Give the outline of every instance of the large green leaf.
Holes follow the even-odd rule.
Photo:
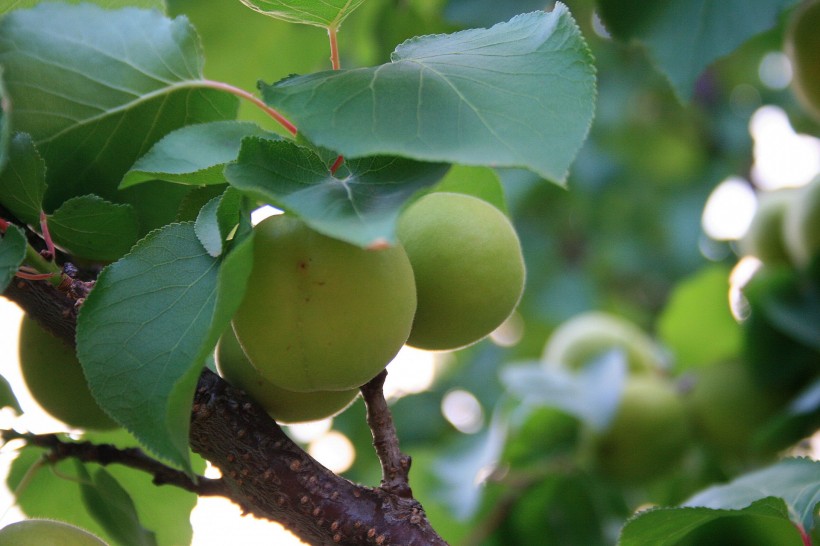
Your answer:
[[[619,546],[671,546],[700,527],[719,518],[749,516],[768,518],[772,521],[790,521],[807,531],[812,529],[820,500],[820,462],[807,459],[785,459],[767,468],[744,475],[725,485],[711,487],[692,497],[679,508],[659,508],[640,513],[623,528]]]
[[[244,4],[254,10],[272,17],[295,23],[300,23],[324,27],[339,27],[344,19],[365,0],[239,0]]]
[[[704,365],[738,356],[742,349],[742,330],[731,314],[728,295],[729,287],[729,270],[722,266],[709,266],[677,285],[658,320],[658,332],[666,347],[672,352],[675,365],[678,369],[684,369],[700,365]]]
[[[769,528],[788,521],[788,510],[784,502],[780,499],[769,497],[752,503],[742,509],[716,509],[696,507],[682,508],[664,508],[652,509],[640,513],[629,521],[622,530],[617,546],[676,546],[683,539],[700,530],[705,530],[707,525],[726,518],[743,518],[747,520],[753,518]],[[708,544],[723,544],[720,539],[707,534]],[[746,544],[742,538],[735,536],[736,544]],[[797,539],[797,532],[795,528],[788,529],[793,535],[793,539]],[[785,544],[796,545],[800,542],[790,542],[786,536]],[[778,546],[783,543],[779,542],[771,546]],[[699,546],[699,542],[693,546]]]
[[[363,246],[395,241],[395,224],[402,206],[414,193],[435,183],[446,173],[447,165],[432,163],[422,163],[401,158],[379,157],[348,160],[336,173],[331,173],[326,163],[310,149],[298,146],[288,141],[274,141],[258,138],[249,138],[244,141],[238,160],[226,167],[225,174],[231,185],[260,199],[297,214],[314,229],[329,236]]]
[[[717,509],[741,509],[760,499],[771,497],[779,497],[787,504],[789,517],[806,530],[812,530],[820,501],[820,462],[804,458],[790,458],[781,461],[767,468],[740,476],[728,484],[711,487],[687,500],[683,506],[699,506]]]
[[[65,3],[76,4],[83,2],[91,2],[105,8],[114,9],[131,6],[141,8],[149,9],[153,8],[161,11],[165,11],[165,0],[61,0]],[[7,3],[0,5],[0,15],[14,10],[30,8],[36,5],[50,0],[7,0]]]
[[[102,272],[82,308],[78,318],[77,351],[93,394],[101,406],[130,431],[148,448],[177,465],[189,469],[188,431],[193,391],[203,363],[241,300],[252,261],[249,236],[221,260],[211,257],[196,237],[193,223],[171,224],[150,234],[136,245],[129,254]]]
[[[775,26],[782,11],[798,0],[668,0],[661,2],[646,2],[642,0],[598,0],[599,12],[610,32],[622,41],[636,40],[645,44],[650,56],[670,81],[680,97],[687,99],[692,96],[695,82],[706,67],[718,59],[729,54],[751,37]]]
[[[138,222],[136,213],[131,205],[111,203],[95,195],[87,195],[72,198],[63,203],[48,219],[49,230],[55,242],[73,255],[92,260],[107,261],[114,261],[129,251],[138,238]]]
[[[121,189],[144,181],[159,180],[195,185],[225,184],[225,180],[222,174],[224,164],[235,160],[239,152],[242,139],[247,136],[257,136],[278,139],[277,135],[266,132],[253,123],[230,121],[218,121],[183,127],[167,135],[153,146],[146,155],[140,158],[125,175],[120,185]]]
[[[4,291],[15,275],[19,267],[25,258],[27,242],[22,230],[15,225],[9,225],[0,240],[0,292]]]
[[[12,139],[9,147],[8,162],[5,169],[0,172],[0,203],[20,220],[28,224],[37,225],[40,219],[43,198],[46,190],[45,175],[45,163],[38,153],[29,135],[22,133],[17,133]]]
[[[272,86],[261,85],[265,102],[281,110],[311,142],[337,151],[349,158],[377,155],[395,155],[422,160],[526,168],[556,182],[564,182],[568,168],[586,136],[593,115],[595,95],[595,78],[591,55],[571,15],[562,3],[550,13],[538,12],[522,15],[488,29],[470,30],[448,35],[427,36],[407,41],[395,50],[390,63],[376,67],[324,72],[286,79]]]
[[[236,110],[236,98],[202,87],[202,57],[196,33],[184,17],[170,20],[157,11],[145,11],[132,8],[111,11],[89,4],[71,5],[48,3],[8,14],[0,22],[0,63],[4,66],[7,89],[14,105],[14,129],[31,134],[48,167],[47,178],[46,209],[53,209],[70,197],[92,193],[109,200],[116,200],[117,185],[129,167],[165,134],[183,125],[233,117]]]

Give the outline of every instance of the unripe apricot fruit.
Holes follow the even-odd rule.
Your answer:
[[[231,328],[228,328],[221,337],[216,350],[216,360],[217,368],[221,376],[234,386],[243,390],[269,413],[279,423],[296,423],[328,418],[340,412],[352,403],[358,393],[358,389],[339,391],[296,392],[283,389],[266,380],[249,361]]]
[[[17,522],[0,529],[0,546],[107,546],[105,542],[88,532],[70,524],[52,520],[42,519],[34,519]]]
[[[599,311],[590,311],[576,315],[563,323],[553,332],[544,348],[542,359],[546,366],[556,366],[574,370],[580,369],[605,353],[617,349],[624,351],[629,369],[632,373],[656,370],[661,366],[662,356],[659,349],[650,337],[635,324],[619,316]]]
[[[679,460],[690,439],[690,433],[685,405],[676,392],[673,385],[660,377],[649,374],[629,377],[626,381],[619,405],[611,425],[596,441],[596,460],[599,468],[606,474],[617,481],[628,483],[641,483],[660,476],[669,471]]]
[[[409,334],[416,306],[416,294],[412,270],[406,254],[399,245],[377,250],[367,250],[329,237],[312,230],[300,220],[286,214],[268,217],[254,228],[254,262],[245,297],[233,319],[234,331],[252,364],[267,380],[283,389],[300,392],[327,391],[348,391],[362,385],[382,371],[403,345]]]
[[[795,94],[804,107],[816,120],[820,120],[820,63],[818,63],[818,53],[820,49],[820,0],[805,0],[793,11],[786,33],[785,51],[790,57],[793,73],[792,84]]]
[[[487,336],[511,315],[518,303],[524,288],[525,270],[520,243],[513,226],[504,214],[492,205],[476,197],[455,193],[439,192],[426,195],[411,205],[400,217],[397,232],[413,267],[418,295],[418,306],[408,344],[417,348],[433,350],[451,350],[469,345]]]
[[[795,189],[785,189],[764,194],[760,197],[758,208],[746,233],[739,243],[739,248],[742,255],[747,256],[755,256],[765,264],[790,264],[791,260],[784,241],[784,231],[785,217],[792,201],[795,199]]]
[[[820,253],[820,174],[807,185],[797,190],[786,211],[783,226],[783,234],[786,248],[794,263],[799,267],[803,268],[808,266],[814,257]]]
[[[52,416],[75,428],[104,430],[116,428],[117,424],[107,416],[92,397],[81,366],[73,350],[61,340],[42,329],[33,319],[26,316],[22,320],[19,338],[19,361],[23,378],[34,399]]]

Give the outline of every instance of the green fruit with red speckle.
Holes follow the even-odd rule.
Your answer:
[[[245,297],[233,319],[234,331],[252,364],[266,380],[283,389],[299,392],[330,391],[349,391],[362,385],[381,372],[401,348],[409,335],[416,307],[416,292],[410,263],[401,245],[370,251],[316,232],[299,219],[285,214],[266,218],[254,228],[253,268],[248,283]]]
[[[88,532],[73,525],[53,520],[39,519],[32,519],[14,523],[0,529],[0,546],[108,546],[105,542]]]
[[[283,389],[266,380],[249,361],[230,327],[223,334],[217,346],[216,355],[217,368],[221,376],[234,386],[243,390],[255,401],[259,404],[279,423],[299,423],[327,418],[339,413],[349,406],[355,399],[359,391],[355,389],[344,391],[294,392]]]
[[[19,337],[19,358],[22,375],[26,385],[34,398],[49,414],[74,428],[93,429],[112,429],[118,426],[97,404],[91,394],[81,366],[72,348],[59,339],[47,332],[32,319],[26,316],[22,320]]]
[[[450,350],[467,346],[487,336],[512,314],[523,292],[525,277],[525,268],[520,244],[514,227],[501,211],[481,199],[463,194],[440,192],[426,195],[411,205],[400,217],[397,233],[412,264],[418,295],[418,306],[408,344],[417,348],[433,350]]]

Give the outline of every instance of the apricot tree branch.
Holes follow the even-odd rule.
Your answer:
[[[352,483],[325,468],[289,439],[264,410],[212,372],[204,370],[199,379],[191,411],[190,446],[222,471],[222,478],[218,481],[221,494],[254,515],[282,523],[303,540],[315,545],[442,546],[448,545],[432,528],[420,504],[411,497],[406,481],[409,459],[400,454],[392,423],[382,392],[383,376],[363,388],[368,405],[368,419],[374,426],[374,440],[382,461],[388,463],[383,487],[373,488]],[[76,326],[76,299],[46,282],[18,279],[2,294],[19,305],[49,331],[73,345]]]
[[[55,463],[65,459],[73,458],[83,462],[96,463],[105,466],[112,464],[118,464],[151,474],[155,485],[172,485],[194,493],[200,496],[225,496],[228,492],[226,485],[221,479],[212,479],[201,477],[193,479],[183,472],[171,468],[152,458],[137,448],[119,448],[110,444],[95,444],[91,442],[77,442],[67,441],[55,434],[45,434],[39,435],[8,430],[1,430],[0,437],[5,442],[20,440],[29,445],[47,449],[47,462]]]
[[[401,453],[397,434],[393,423],[392,416],[383,393],[383,387],[387,374],[386,369],[360,388],[367,408],[367,422],[373,436],[373,444],[382,467],[382,478],[381,487],[400,497],[412,498],[412,492],[409,485],[408,476],[412,458]]]

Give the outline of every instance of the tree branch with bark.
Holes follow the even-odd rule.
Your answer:
[[[192,403],[190,434],[190,447],[222,472],[220,479],[192,478],[150,457],[138,449],[121,450],[111,446],[64,440],[54,435],[34,435],[8,431],[2,432],[4,441],[17,440],[48,449],[47,460],[53,462],[69,458],[104,464],[122,464],[151,474],[156,484],[174,485],[201,495],[218,495],[232,500],[247,513],[281,523],[302,540],[316,545],[423,545],[442,546],[446,543],[431,526],[420,503],[413,499],[407,477],[411,458],[401,453],[396,432],[382,389],[386,371],[361,388],[367,407],[367,419],[373,434],[375,448],[383,469],[383,480],[378,488],[353,483],[331,472],[294,443],[260,406],[206,368],[201,374]],[[73,346],[76,323],[76,303],[71,294],[44,282],[16,279],[2,294],[17,304],[49,331]]]

